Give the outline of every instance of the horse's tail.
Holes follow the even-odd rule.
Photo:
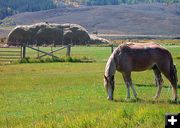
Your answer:
[[[177,72],[176,65],[173,64],[173,60],[171,58],[170,65],[170,74],[171,84],[172,82],[173,86],[177,86],[178,79],[177,76]]]

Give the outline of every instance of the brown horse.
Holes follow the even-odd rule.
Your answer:
[[[106,65],[104,79],[104,85],[107,91],[109,100],[113,100],[114,84],[114,75],[116,71],[116,70],[122,73],[123,78],[127,88],[127,98],[130,98],[130,86],[132,89],[133,93],[135,97],[138,97],[131,79],[131,72],[134,71],[143,71],[149,69],[153,69],[155,76],[155,81],[158,88],[155,98],[159,98],[162,87],[163,79],[162,81],[161,71],[170,82],[173,88],[173,92],[174,96],[172,100],[177,101],[177,71],[175,66],[173,63],[172,57],[169,51],[157,44],[151,43],[124,43],[126,44],[119,45],[110,56]]]

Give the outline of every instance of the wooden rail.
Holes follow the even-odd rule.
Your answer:
[[[21,59],[22,57],[22,53],[21,55],[22,51],[20,47],[16,48],[18,47],[14,47],[12,48],[7,48],[9,49],[5,48],[0,48],[0,62],[10,62]]]
[[[46,52],[39,49],[34,48],[30,46],[25,46],[27,47],[34,50],[45,54],[46,55],[53,56],[51,57],[59,58],[51,53]]]
[[[39,47],[37,48],[35,48],[31,46],[23,46],[22,49],[22,58],[25,58],[26,54],[26,47],[34,50],[38,52],[38,56],[35,58],[41,58],[45,56],[50,56],[55,58],[59,58],[59,57],[54,55],[53,53],[57,52],[66,48],[67,49],[66,54],[66,56],[70,56],[71,50],[72,45],[70,44],[65,46],[64,46],[60,48],[53,50],[51,46],[51,51],[49,52],[44,51],[39,49]],[[39,52],[42,53],[44,54],[40,56],[39,56]]]
[[[50,54],[51,54],[58,51],[65,49],[67,47],[63,47],[58,49],[57,49],[50,52],[47,53]],[[37,58],[41,58],[47,55],[48,54],[44,54],[42,55],[37,57]],[[39,49],[38,48],[38,50],[39,50]]]

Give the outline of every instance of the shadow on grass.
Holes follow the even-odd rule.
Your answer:
[[[167,98],[167,100],[153,99],[154,98],[150,99],[144,99],[139,98],[135,99],[115,99],[114,102],[118,102],[129,103],[144,103],[142,104],[146,103],[150,104],[148,103],[153,104],[168,104],[166,103],[173,104],[178,104],[179,105],[180,104],[180,100],[179,100],[176,102],[172,100],[168,100]],[[145,85],[143,84],[135,84],[135,86],[140,87],[156,87],[156,85],[150,84]],[[163,86],[163,88],[171,88],[171,86]],[[178,90],[180,87],[180,85],[178,85]]]
[[[136,99],[115,99],[114,102],[130,103],[141,103],[145,104],[143,103],[154,104],[168,104],[166,103],[173,104],[178,104],[179,106],[180,102],[180,101],[174,102],[176,101],[168,100],[157,100],[159,99],[155,100],[155,99],[150,100],[138,98]]]
[[[147,85],[141,84],[135,84],[135,86],[140,87],[158,87],[156,85],[152,84],[145,84]],[[170,84],[169,86],[164,86],[163,84],[163,88],[171,88]],[[180,89],[180,85],[178,85],[178,89]]]

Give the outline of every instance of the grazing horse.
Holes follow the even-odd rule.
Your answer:
[[[108,96],[108,100],[113,100],[114,84],[114,77],[116,70],[122,73],[123,78],[126,85],[127,91],[127,98],[130,98],[130,88],[131,86],[135,99],[137,96],[134,86],[132,82],[131,75],[132,70],[133,71],[143,71],[149,69],[153,69],[155,76],[155,80],[156,84],[158,87],[157,92],[154,98],[158,99],[157,98],[161,95],[160,94],[162,87],[163,80],[162,79],[161,73],[169,80],[173,89],[173,93],[174,95],[173,100],[177,102],[177,71],[175,66],[173,63],[172,57],[169,51],[157,44],[151,43],[133,43],[129,42],[118,46],[113,52],[109,58],[106,65],[104,77],[104,85],[107,91]]]

